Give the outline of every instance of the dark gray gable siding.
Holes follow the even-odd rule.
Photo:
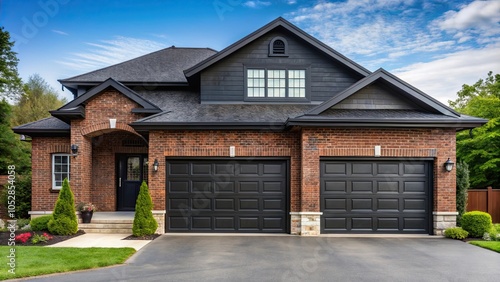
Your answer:
[[[245,93],[245,67],[269,66],[277,69],[285,67],[295,67],[308,68],[308,81],[311,101],[325,101],[353,84],[362,77],[333,59],[319,52],[284,28],[278,27],[220,61],[201,72],[201,102],[243,102]],[[275,36],[283,36],[288,42],[288,57],[268,57],[269,43]]]
[[[365,109],[369,110],[380,109],[403,110],[420,110],[422,109],[397,92],[391,90],[376,82],[360,90],[332,107],[332,109]]]

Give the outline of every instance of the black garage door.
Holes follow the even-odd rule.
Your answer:
[[[167,221],[166,228],[168,232],[261,232],[282,233],[287,231],[287,160],[251,160],[226,159],[222,160],[167,160]]]
[[[348,161],[330,160],[321,160],[321,209],[323,213],[321,223],[321,233],[428,233],[431,229],[430,225],[431,183],[431,162],[421,161],[399,161],[384,160],[370,161],[352,160]]]

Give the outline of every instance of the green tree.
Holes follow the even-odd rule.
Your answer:
[[[155,219],[152,214],[153,203],[151,198],[147,184],[143,181],[140,189],[135,208],[135,214],[133,224],[133,229],[132,231],[134,236],[138,236],[151,235],[155,233],[158,225]]]
[[[17,66],[18,62],[17,54],[11,50],[14,46],[14,42],[10,40],[10,34],[1,27],[0,28],[0,96],[7,98],[16,98],[20,91],[22,87],[22,83],[20,78],[18,74]]]
[[[78,223],[76,215],[75,205],[74,200],[74,196],[70,188],[69,183],[66,177],[63,182],[63,185],[59,193],[58,198],[56,202],[52,216],[47,225],[49,230],[52,234],[61,235],[71,235],[75,234],[78,230]]]
[[[18,137],[12,130],[10,127],[11,111],[11,107],[4,98],[0,102],[0,175],[4,175],[7,174],[9,164],[16,167],[16,174],[22,175],[30,172],[31,168],[30,151],[29,144],[20,141]]]
[[[493,75],[490,71],[485,79],[479,79],[474,85],[463,85],[462,89],[458,93],[458,98],[454,101],[448,101],[450,105],[463,114],[489,119],[489,122],[483,126],[469,131],[462,131],[457,134],[457,159],[468,163],[470,171],[470,186],[474,188],[481,187],[490,186],[500,187],[500,74]]]
[[[458,213],[457,220],[457,225],[460,226],[461,217],[466,211],[468,196],[468,190],[470,186],[469,177],[469,167],[467,163],[461,161],[457,163],[456,170],[456,205]]]
[[[29,77],[28,82],[24,85],[22,93],[18,99],[16,104],[13,108],[13,116],[12,125],[15,126],[35,121],[50,116],[49,110],[57,109],[66,103],[66,99],[60,99],[55,91],[39,74],[35,74]]]

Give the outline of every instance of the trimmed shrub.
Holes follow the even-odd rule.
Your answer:
[[[473,211],[464,213],[461,220],[461,224],[463,229],[469,232],[470,237],[477,238],[481,238],[485,232],[489,232],[493,226],[491,217],[488,213],[480,211]]]
[[[30,223],[31,229],[34,231],[48,231],[48,223],[51,218],[52,220],[52,215],[44,215],[46,216],[42,216],[32,219]]]
[[[153,204],[152,201],[147,184],[143,180],[140,190],[136,203],[135,209],[135,213],[132,232],[134,236],[138,236],[151,235],[155,233],[158,225],[152,213]]]
[[[462,240],[468,237],[469,233],[462,228],[460,227],[452,227],[454,228],[450,228],[446,229],[444,233],[445,237],[449,238],[454,239]]]
[[[461,161],[457,163],[456,170],[456,207],[458,212],[457,219],[457,226],[461,226],[461,217],[466,211],[468,196],[468,190],[470,186],[469,175],[469,167],[467,163]]]
[[[483,239],[487,241],[500,241],[500,224],[494,224],[491,229],[483,235]]]
[[[52,216],[47,225],[50,233],[58,235],[72,235],[78,232],[78,223],[75,209],[74,196],[70,188],[67,178],[64,181],[54,208]]]

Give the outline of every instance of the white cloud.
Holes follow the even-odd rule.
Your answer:
[[[462,7],[462,9],[457,12],[452,10],[445,13],[441,18],[437,20],[438,25],[444,30],[454,30],[477,29],[484,30],[491,29],[492,26],[500,26],[500,1],[496,0],[494,1],[475,1]]]
[[[65,35],[65,36],[69,35],[69,34],[63,31],[57,30],[50,30],[53,32],[61,35]]]
[[[269,6],[273,3],[266,1],[262,1],[256,0],[258,1],[245,1],[247,2],[243,3],[243,6],[251,8],[259,8]]]
[[[66,58],[62,61],[57,62],[75,71],[89,71],[115,64],[146,54],[165,48],[164,44],[154,41],[120,36],[116,36],[114,39],[108,40],[103,40],[98,43],[85,43],[92,48],[85,52],[72,53],[72,57]]]
[[[289,5],[293,5],[297,3],[297,1],[295,0],[288,0],[285,2]]]
[[[480,49],[472,49],[460,51],[448,54],[443,57],[427,63],[416,63],[400,69],[392,70],[394,74],[428,94],[446,104],[448,100],[454,100],[457,98],[456,94],[461,88],[463,84],[473,84],[479,79],[485,77],[490,70],[496,73],[500,73],[500,43],[496,43]]]

